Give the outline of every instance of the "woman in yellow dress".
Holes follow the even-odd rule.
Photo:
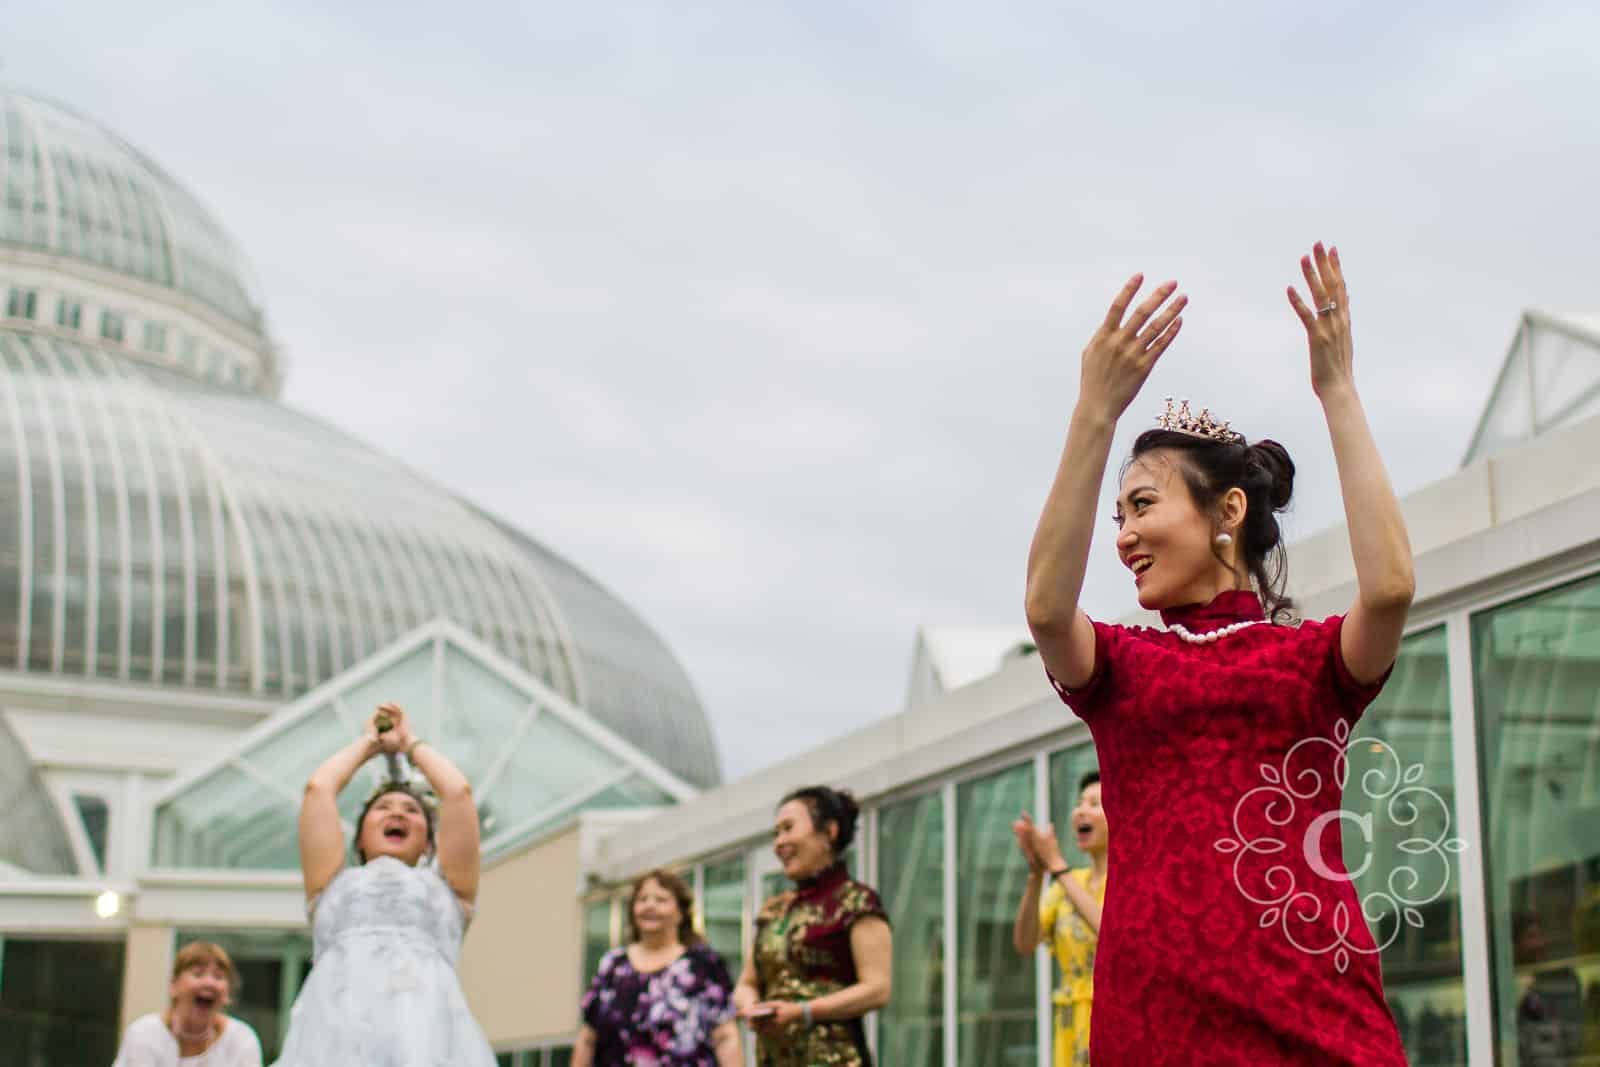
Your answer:
[[[1049,945],[1062,971],[1062,983],[1054,995],[1054,1067],[1088,1067],[1094,962],[1107,874],[1107,825],[1100,801],[1099,773],[1091,771],[1081,779],[1079,801],[1072,813],[1075,843],[1091,860],[1090,866],[1070,870],[1062,855],[1053,823],[1039,828],[1025,812],[1012,827],[1030,871],[1014,925],[1014,947],[1020,956],[1031,956],[1039,944]],[[1046,877],[1051,883],[1040,897]]]

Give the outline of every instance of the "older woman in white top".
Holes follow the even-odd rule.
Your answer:
[[[167,1011],[140,1016],[125,1032],[114,1067],[261,1067],[264,1058],[257,1036],[248,1024],[224,1013],[238,984],[237,972],[228,954],[219,946],[205,942],[191,942],[177,952],[169,992],[170,1002]]]

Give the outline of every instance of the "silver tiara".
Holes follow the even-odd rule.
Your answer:
[[[1166,411],[1156,417],[1157,426],[1161,429],[1228,444],[1242,444],[1245,439],[1243,435],[1233,430],[1228,422],[1216,420],[1207,408],[1202,408],[1198,416],[1191,415],[1189,400],[1178,401],[1176,407],[1174,398],[1166,397]]]

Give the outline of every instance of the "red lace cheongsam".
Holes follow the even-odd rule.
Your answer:
[[[1096,1067],[1180,1067],[1292,1065],[1390,1067],[1407,1061],[1384,997],[1376,948],[1342,859],[1336,764],[1353,725],[1382,686],[1355,683],[1340,654],[1341,616],[1293,627],[1267,624],[1254,593],[1232,591],[1205,605],[1163,611],[1163,622],[1212,639],[1196,643],[1175,632],[1097,624],[1094,674],[1080,690],[1055,689],[1090,728],[1097,748],[1109,835],[1108,880],[1095,974],[1090,1059]]]

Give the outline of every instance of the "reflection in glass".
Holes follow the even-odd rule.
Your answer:
[[[1386,995],[1413,1067],[1452,1067],[1466,1063],[1459,854],[1431,844],[1460,834],[1456,820],[1445,629],[1441,626],[1407,638],[1403,643],[1392,676],[1356,727],[1348,752],[1343,807],[1353,817],[1341,825],[1344,859],[1379,947]],[[1370,841],[1357,818],[1371,827]],[[1404,908],[1414,909],[1408,922]]]
[[[109,823],[109,809],[105,800],[97,796],[86,794],[73,794],[73,801],[100,872],[105,872]]]
[[[936,791],[880,808],[878,815],[879,890],[894,932],[893,998],[878,1014],[878,1049],[882,1063],[915,1067],[936,1067],[943,1062],[943,993],[945,969],[943,895],[944,861],[944,823],[942,795]]]
[[[1018,962],[1011,941],[1016,905],[1027,879],[1027,867],[1009,827],[1019,812],[1031,808],[1035,794],[1032,762],[957,786],[957,930],[958,1063],[1006,1065],[1034,1064],[1036,1043],[1035,1013],[1036,968]]]
[[[1070,867],[1077,868],[1091,865],[1091,858],[1076,845],[1076,835],[1072,831],[1072,812],[1078,803],[1081,795],[1080,782],[1085,774],[1098,770],[1098,758],[1092,743],[1084,743],[1053,753],[1049,760],[1050,807],[1049,818],[1056,828],[1064,858]]]
[[[1474,683],[1482,742],[1492,967],[1498,1063],[1520,1067],[1584,1065],[1600,1054],[1600,626],[1600,578],[1592,577],[1476,615],[1472,623]]]
[[[742,856],[736,855],[722,860],[706,864],[703,871],[703,896],[700,902],[703,918],[704,934],[710,946],[723,960],[735,981],[743,967],[744,932],[745,863]]]
[[[614,945],[612,934],[614,897],[609,896],[589,902],[584,910],[583,957],[582,988],[587,989],[597,971],[601,959]]]

